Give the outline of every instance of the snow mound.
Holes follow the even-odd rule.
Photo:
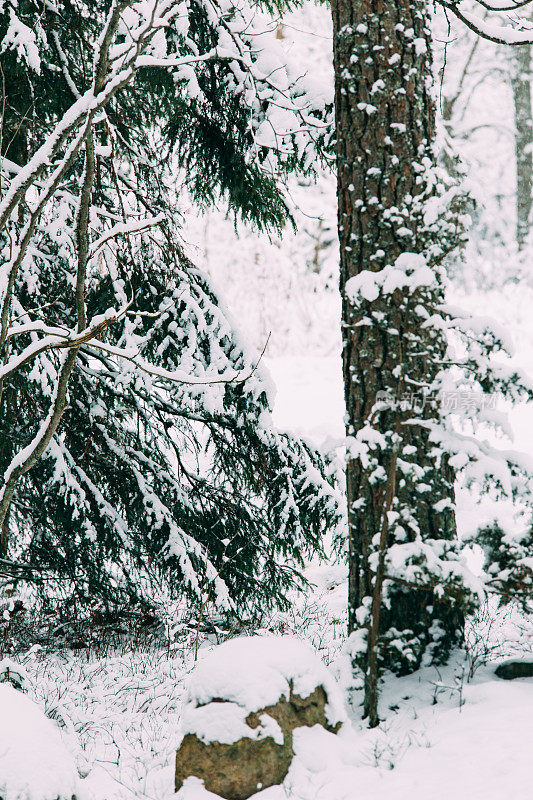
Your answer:
[[[327,695],[326,716],[328,723],[333,726],[347,720],[342,694],[333,677],[320,659],[309,645],[294,637],[265,636],[236,638],[213,649],[201,660],[190,677],[183,725],[193,716],[188,712],[215,700],[221,700],[235,703],[248,713],[276,704],[281,697],[289,698],[291,690],[302,698],[308,697],[320,685]]]
[[[0,683],[0,799],[9,800],[69,800],[76,794],[78,777],[74,761],[63,742],[58,728],[29,697],[14,689],[10,684]]]

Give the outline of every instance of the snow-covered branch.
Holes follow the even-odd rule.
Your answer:
[[[498,44],[516,46],[533,44],[533,29],[527,21],[523,20],[520,27],[498,24],[478,16],[464,7],[463,0],[437,0],[443,9],[453,14],[471,30],[483,38]],[[505,7],[504,3],[492,5],[484,2],[480,3],[486,10],[503,12],[515,10],[528,5],[532,0],[527,0],[527,2]]]

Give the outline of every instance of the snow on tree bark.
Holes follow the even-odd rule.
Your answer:
[[[384,298],[355,303],[346,287],[351,278],[367,270],[377,272],[392,266],[406,252],[429,254],[430,246],[420,207],[415,205],[415,198],[428,191],[424,181],[425,162],[431,161],[435,111],[430,91],[431,63],[427,12],[424,3],[341,2],[334,3],[337,128],[339,223],[343,309],[343,358],[347,413],[347,433],[350,438],[369,425],[375,412],[378,392],[386,392],[396,399],[410,389],[418,393],[432,385],[447,345],[430,335],[420,337],[418,317],[406,314],[408,306],[403,292],[397,291]],[[348,459],[348,494],[350,541],[350,628],[355,629],[357,609],[371,593],[373,580],[369,560],[373,539],[379,529],[383,499],[383,480],[374,472],[374,479],[355,454]],[[406,460],[416,459],[421,479],[432,488],[421,493],[416,481],[399,494],[405,506],[414,512],[409,524],[418,527],[423,536],[454,534],[452,506],[436,512],[435,503],[453,497],[453,476],[444,463],[440,469],[434,465],[427,434],[415,427],[402,433],[403,447],[417,448]],[[393,429],[397,409],[377,410],[375,428],[386,438]],[[378,460],[385,473],[392,454],[388,443]]]
[[[511,496],[530,491],[529,468],[515,454],[499,452],[472,437],[469,416],[499,427],[502,421],[490,411],[489,395],[531,396],[531,382],[490,360],[497,351],[512,352],[504,334],[492,321],[479,319],[445,305],[446,261],[464,236],[466,199],[439,167],[435,144],[435,110],[431,56],[430,4],[423,0],[398,0],[392,4],[376,0],[334,0],[333,9],[340,259],[341,269],[343,360],[346,409],[349,574],[349,622],[353,660],[365,672],[365,709],[373,725],[377,723],[377,669],[386,666],[402,674],[424,663],[440,663],[461,638],[464,616],[474,605],[481,589],[461,561],[454,523],[454,482],[457,469],[466,481],[483,487],[491,482]],[[451,349],[448,337],[452,331],[460,350]],[[457,395],[466,397],[466,407],[457,406]]]

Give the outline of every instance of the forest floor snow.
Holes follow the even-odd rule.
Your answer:
[[[386,678],[379,703],[383,722],[371,731],[361,719],[359,694],[352,695],[351,720],[337,737],[318,727],[300,730],[295,736],[295,758],[283,787],[272,787],[257,794],[257,800],[421,800],[467,800],[531,800],[531,758],[533,695],[533,679],[501,680],[494,675],[494,664],[480,667],[471,681],[466,680],[470,665],[460,653],[452,664],[441,670],[429,667],[405,678]],[[193,665],[192,652],[167,653],[155,651],[94,658],[69,654],[41,657],[37,651],[23,659],[31,681],[30,694],[61,727],[63,736],[84,778],[77,793],[79,800],[169,800],[173,795],[174,754],[179,737],[180,714],[188,675]],[[217,800],[193,779],[175,800]],[[329,668],[338,675],[341,660],[338,650]],[[45,800],[37,795],[26,800]]]

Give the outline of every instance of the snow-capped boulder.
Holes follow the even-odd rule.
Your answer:
[[[71,800],[75,797],[78,777],[74,759],[65,747],[58,728],[28,696],[15,689],[8,683],[0,683],[0,800]]]
[[[251,637],[235,639],[215,648],[197,665],[190,678],[182,722],[182,739],[176,757],[176,790],[182,800],[187,800],[187,786],[198,786],[196,781],[187,781],[191,776],[203,780],[206,790],[228,800],[245,800],[260,790],[283,782],[293,759],[293,732],[295,728],[319,725],[335,734],[346,718],[341,694],[333,678],[311,647],[293,637]]]
[[[506,680],[513,680],[519,678],[529,678],[533,677],[533,660],[530,658],[522,658],[524,659],[506,661],[498,665],[494,673],[500,678]]]

